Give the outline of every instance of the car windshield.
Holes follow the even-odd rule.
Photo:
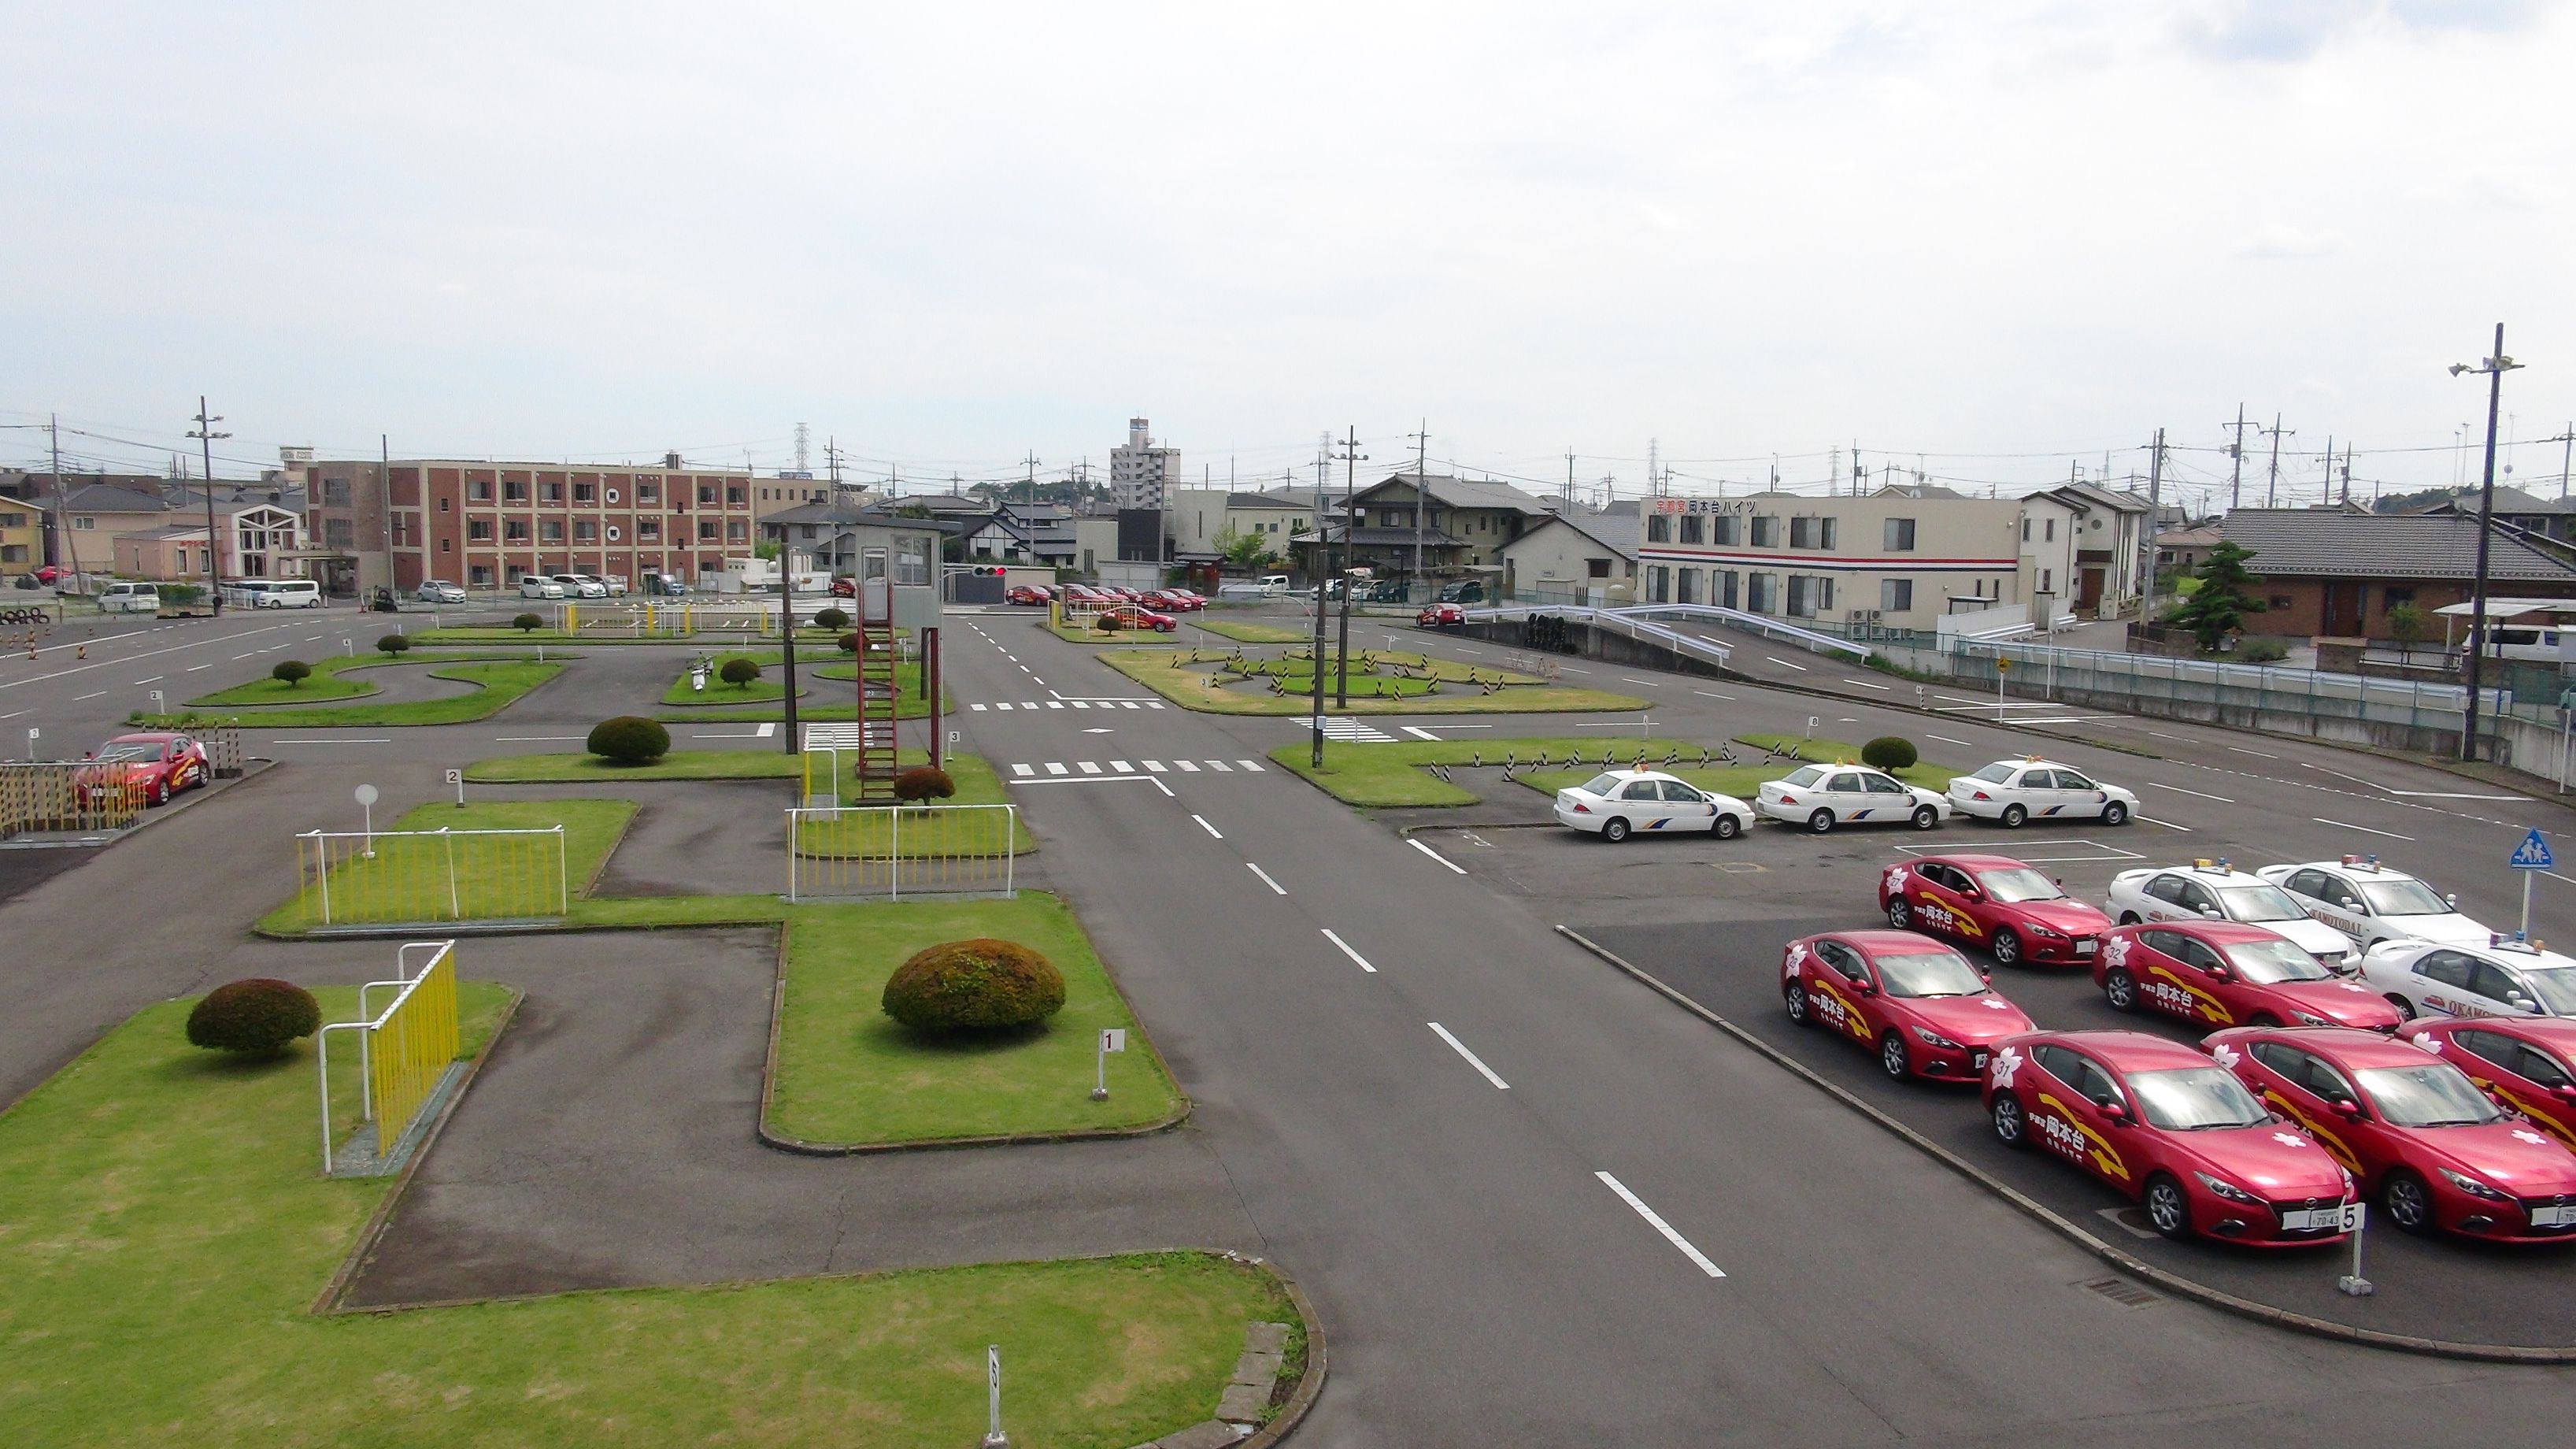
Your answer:
[[[2522,973],[2531,990],[2545,1009],[2553,1015],[2576,1016],[2576,969],[2562,968],[2527,969]]]
[[[1793,772],[1784,779],[1783,783],[1791,786],[1803,788],[1815,786],[1824,776],[1825,772],[1822,767],[1808,766]]]
[[[1595,777],[1579,787],[1582,792],[1597,796],[1606,797],[1612,795],[1622,782],[1621,777],[1611,773],[1605,773]]]
[[[2064,892],[2048,877],[2035,869],[2020,867],[1980,873],[1977,880],[1989,899],[1999,904],[2011,904],[2064,898]]]
[[[2219,889],[2223,912],[2228,918],[2239,922],[2259,923],[2305,919],[2305,913],[2285,892],[2273,885],[2261,884]]]
[[[2364,878],[2359,883],[2363,896],[2375,914],[2386,916],[2430,915],[2447,914],[2452,909],[2441,897],[2419,881],[2408,879],[2393,880]]]
[[[1873,956],[1874,961],[1889,996],[1901,998],[1951,997],[1984,994],[1990,987],[1963,956],[1947,950],[1929,953]]]
[[[1996,763],[1974,772],[1969,778],[1989,783],[2002,783],[2009,779],[2018,767],[2008,763]]]
[[[2310,953],[2286,940],[2226,942],[2221,948],[2239,978],[2248,984],[2259,985],[2332,979],[2333,973],[2320,965]]]
[[[127,743],[106,745],[97,752],[94,758],[102,762],[117,763],[149,761],[160,759],[162,747],[151,744]]]
[[[2145,1120],[2154,1127],[2172,1131],[2193,1131],[2256,1126],[2267,1120],[2268,1112],[2227,1070],[2213,1065],[2130,1074],[2128,1080]]]
[[[2498,1120],[2503,1113],[2457,1069],[2446,1063],[2430,1062],[2420,1066],[2368,1069],[2357,1072],[2358,1086],[2387,1121],[2403,1127],[2433,1127],[2482,1124]]]

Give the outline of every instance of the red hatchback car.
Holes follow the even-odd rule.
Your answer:
[[[1042,606],[1050,602],[1051,591],[1043,585],[1014,585],[1006,591],[1006,604],[1020,606]]]
[[[2576,1239],[2576,1152],[2496,1104],[2456,1066],[2409,1041],[2340,1028],[2247,1028],[2217,1032],[2203,1042],[2213,1057],[2270,1105],[2296,1119],[2353,1174],[2399,1227],[2416,1234],[2442,1230],[2494,1241],[2534,1242]]]
[[[2032,1029],[2029,1016],[1991,988],[1985,974],[1948,946],[1909,931],[1864,930],[1811,936],[1786,944],[1783,965],[1784,1005],[1793,1023],[1822,1026],[1877,1051],[1882,1068],[1893,1078],[1921,1077],[1966,1081],[1978,1078],[1994,1040]]]
[[[2342,1207],[2357,1189],[2354,1180],[2315,1140],[2282,1124],[2235,1076],[2189,1045],[2135,1031],[2036,1032],[1997,1043],[1984,1078],[1983,1097],[1997,1137],[2010,1148],[2036,1145],[2141,1203],[2152,1226],[2166,1238],[2201,1236],[2270,1247],[2340,1241]]]
[[[1453,603],[1435,603],[1420,610],[1417,615],[1416,628],[1428,628],[1463,627],[1466,621],[1464,607]]]
[[[2093,906],[2068,896],[2049,876],[2020,861],[2000,856],[1965,854],[1927,857],[1890,866],[1879,880],[1878,901],[1891,926],[1947,936],[1987,949],[1999,964],[2090,964],[2096,956],[2100,936],[2111,928],[2108,918]]]
[[[2571,1148],[2576,1148],[2576,1019],[2557,1017],[2490,1017],[2473,1019],[2425,1020],[2406,1026],[2404,1037],[2459,1067],[2477,1085]]]
[[[2261,926],[2230,921],[2146,923],[2114,928],[2104,937],[2093,974],[2110,1007],[2127,1013],[2150,1008],[2205,1028],[2296,1025],[2345,1027],[2387,1033],[2396,1032],[2400,1019],[2395,1007],[2362,984],[2335,975],[2300,946]]]
[[[204,748],[190,736],[167,732],[140,732],[117,736],[88,756],[88,764],[115,768],[124,780],[140,783],[146,800],[153,805],[163,804],[184,789],[204,786],[210,782],[210,770]],[[109,768],[79,772],[79,787],[85,791],[105,790],[111,782]]]

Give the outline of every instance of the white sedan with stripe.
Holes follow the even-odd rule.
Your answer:
[[[2124,824],[2140,804],[2133,792],[2094,779],[2072,767],[2035,756],[2020,760],[1997,761],[1972,773],[1955,777],[1948,786],[1949,803],[1961,814],[1996,820],[2008,828],[2018,828],[2031,819],[2085,819],[2115,826]]]
[[[1857,765],[1808,765],[1779,780],[1762,782],[1753,808],[1763,816],[1824,834],[1842,823],[1892,824],[1909,823],[1918,829],[1931,829],[1952,813],[1951,802],[1941,793],[1907,785],[1877,768]]]
[[[1751,807],[1735,797],[1703,791],[1676,777],[1652,771],[1612,770],[1557,793],[1553,813],[1560,824],[1599,835],[1614,844],[1639,831],[1668,834],[1707,832],[1725,840],[1739,835],[1753,820]]]

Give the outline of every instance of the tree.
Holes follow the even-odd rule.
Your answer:
[[[512,626],[525,633],[529,633],[543,626],[543,619],[533,612],[523,612],[513,617]]]
[[[726,660],[719,669],[719,677],[724,683],[745,689],[761,676],[761,666],[757,661],[748,657],[737,656]]]
[[[893,516],[910,519],[932,519],[936,517],[934,512],[926,503],[915,502],[902,505],[894,510]]]
[[[764,560],[776,560],[781,556],[782,545],[775,541],[762,541],[755,543],[753,551],[755,557]]]
[[[392,633],[380,637],[376,646],[378,650],[392,656],[396,656],[412,648],[412,642],[403,633]]]
[[[2248,586],[2261,580],[2246,569],[2245,564],[2254,554],[2231,541],[2221,540],[2195,574],[2200,587],[2170,616],[2173,622],[2193,630],[2203,652],[2217,652],[2226,637],[2242,629],[2246,614],[2262,612],[2266,606],[2247,593]]]
[[[312,673],[311,666],[302,661],[289,659],[279,662],[272,667],[272,677],[290,687],[300,687],[300,683]]]
[[[656,721],[634,716],[621,716],[602,721],[589,732],[586,742],[588,752],[617,764],[644,764],[660,758],[669,751],[670,739],[667,729]]]
[[[836,607],[828,607],[814,614],[812,622],[816,627],[827,630],[846,630],[852,622],[851,617],[848,613]]]
[[[1229,523],[1212,540],[1226,563],[1240,569],[1257,569],[1275,561],[1276,555],[1262,534],[1242,532]]]
[[[2411,650],[2426,635],[2428,622],[2423,612],[2411,600],[2390,607],[2387,612],[2387,627],[2390,635],[2400,646],[2403,657],[2411,659]]]

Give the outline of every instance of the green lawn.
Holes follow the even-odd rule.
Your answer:
[[[389,924],[464,919],[550,919],[562,916],[561,895],[583,896],[638,807],[630,801],[568,799],[425,804],[408,812],[374,837],[374,859],[343,856],[353,842],[332,842],[334,864],[325,883],[309,884],[257,923],[263,933],[290,934],[325,924],[324,896],[327,889],[330,924]],[[508,836],[441,837],[420,832],[545,829],[559,824],[565,829],[561,852],[545,837]]]
[[[1367,807],[1451,806],[1475,803],[1475,794],[1427,773],[1422,767],[1433,764],[1451,766],[1502,765],[1507,755],[1525,764],[1544,754],[1552,761],[1563,762],[1574,756],[1593,763],[1579,778],[1598,772],[1605,754],[1616,753],[1622,764],[1632,761],[1640,747],[1650,750],[1650,759],[1658,762],[1675,742],[1624,736],[1612,739],[1506,737],[1488,741],[1403,741],[1391,743],[1325,742],[1323,770],[1311,768],[1311,743],[1304,741],[1272,751],[1270,758],[1349,804]],[[1697,756],[1700,745],[1683,745],[1686,758]]]
[[[680,668],[662,698],[664,706],[694,708],[783,700],[785,696],[783,656],[778,649],[763,651],[717,651],[710,654],[714,665],[704,691],[691,688],[689,667]],[[799,651],[799,685],[807,694],[849,698],[854,692],[817,684],[817,680],[855,681],[855,664],[838,652]],[[926,715],[927,706],[921,695],[921,666],[917,663],[898,663],[894,669],[899,701],[911,714]],[[762,665],[761,677],[742,687],[723,682],[720,673],[725,661],[747,657]]]
[[[1347,713],[1462,714],[1638,711],[1647,707],[1645,700],[1601,691],[1540,685],[1508,686],[1490,695],[1464,685],[1444,685],[1442,693],[1394,698],[1351,698]],[[1141,649],[1102,653],[1099,660],[1184,708],[1211,713],[1278,716],[1307,714],[1310,700],[1292,695],[1254,694],[1224,687],[1211,670],[1174,666],[1176,657],[1188,664],[1190,656]],[[1212,652],[1198,657],[1219,658]]]
[[[382,727],[462,723],[486,719],[562,672],[560,662],[499,662],[438,664],[429,669],[433,678],[467,681],[480,687],[466,694],[438,699],[392,703],[263,708],[251,715],[204,714],[193,711],[158,714],[138,710],[128,717],[131,723],[147,728],[201,730],[217,725],[232,724],[260,728]]]
[[[410,635],[419,644],[459,643],[547,645],[584,645],[705,646],[731,640],[740,641],[746,631],[735,629],[714,629],[695,634],[650,634],[639,636],[586,627],[575,636],[548,628],[527,632],[504,626],[464,626],[421,630]],[[829,650],[847,629],[837,631],[800,627],[796,636],[800,642]]]
[[[1014,900],[799,907],[788,926],[787,974],[769,1125],[774,1130],[811,1143],[880,1143],[1139,1127],[1164,1122],[1182,1109],[1180,1092],[1146,1043],[1072,912],[1050,894],[1026,893]],[[909,955],[933,943],[983,936],[1016,941],[1044,954],[1066,978],[1067,1003],[1041,1032],[997,1041],[924,1043],[899,1027],[880,1009],[884,982]],[[1130,1031],[1128,1051],[1108,1057],[1109,1099],[1092,1102],[1098,1031],[1112,1026]]]
[[[1254,622],[1214,619],[1198,615],[1188,616],[1184,624],[1224,637],[1247,643],[1296,643],[1311,641],[1311,632]]]
[[[311,677],[291,687],[267,675],[187,702],[191,709],[310,704],[377,694],[382,686],[369,680],[347,677],[358,672],[384,668],[433,667],[472,662],[518,662],[522,656],[509,654],[428,652],[391,656],[375,650],[364,654],[328,656],[305,661],[314,670]]]
[[[864,1443],[874,1449],[955,1449],[982,1434],[984,1346],[1002,1345],[1015,1443],[1124,1449],[1210,1416],[1253,1320],[1297,1321],[1283,1293],[1261,1270],[1206,1254],[1172,1253],[691,1288],[599,1291],[399,1313],[316,1317],[308,1310],[390,1189],[390,1179],[324,1180],[318,1173],[311,1043],[273,1063],[239,1064],[186,1046],[180,1028],[190,1001],[147,1007],[0,1117],[0,1338],[10,1349],[0,1384],[0,1433],[16,1444],[65,1449],[183,1440],[194,1449],[449,1449],[541,1449],[590,1444],[776,1446]],[[503,993],[468,984],[468,1050],[486,1039]],[[326,1017],[348,1017],[354,992],[325,990]]]
[[[1736,736],[1737,742],[1761,749],[1787,749],[1803,761],[1826,764],[1856,762],[1861,760],[1861,745],[1851,742],[1832,739],[1803,739],[1783,734],[1754,733]],[[1892,773],[1909,784],[1938,791],[1944,790],[1958,771],[1918,759],[1918,764]],[[1776,778],[1795,767],[1783,761],[1775,761],[1760,778]]]
[[[900,828],[900,858],[917,859],[952,853],[998,856],[1001,852],[1000,818],[987,811],[967,816],[945,816],[935,811],[907,811]],[[810,821],[799,831],[798,854],[817,859],[887,859],[895,854],[898,828],[893,818],[881,812],[827,821]],[[977,756],[956,754],[943,761],[956,792],[949,800],[931,803],[951,805],[994,805],[1008,802],[1004,786],[988,762]],[[1010,819],[1010,854],[1027,854],[1038,848],[1025,823],[1015,813]],[[898,763],[906,765],[927,763],[925,751],[899,750]]]

